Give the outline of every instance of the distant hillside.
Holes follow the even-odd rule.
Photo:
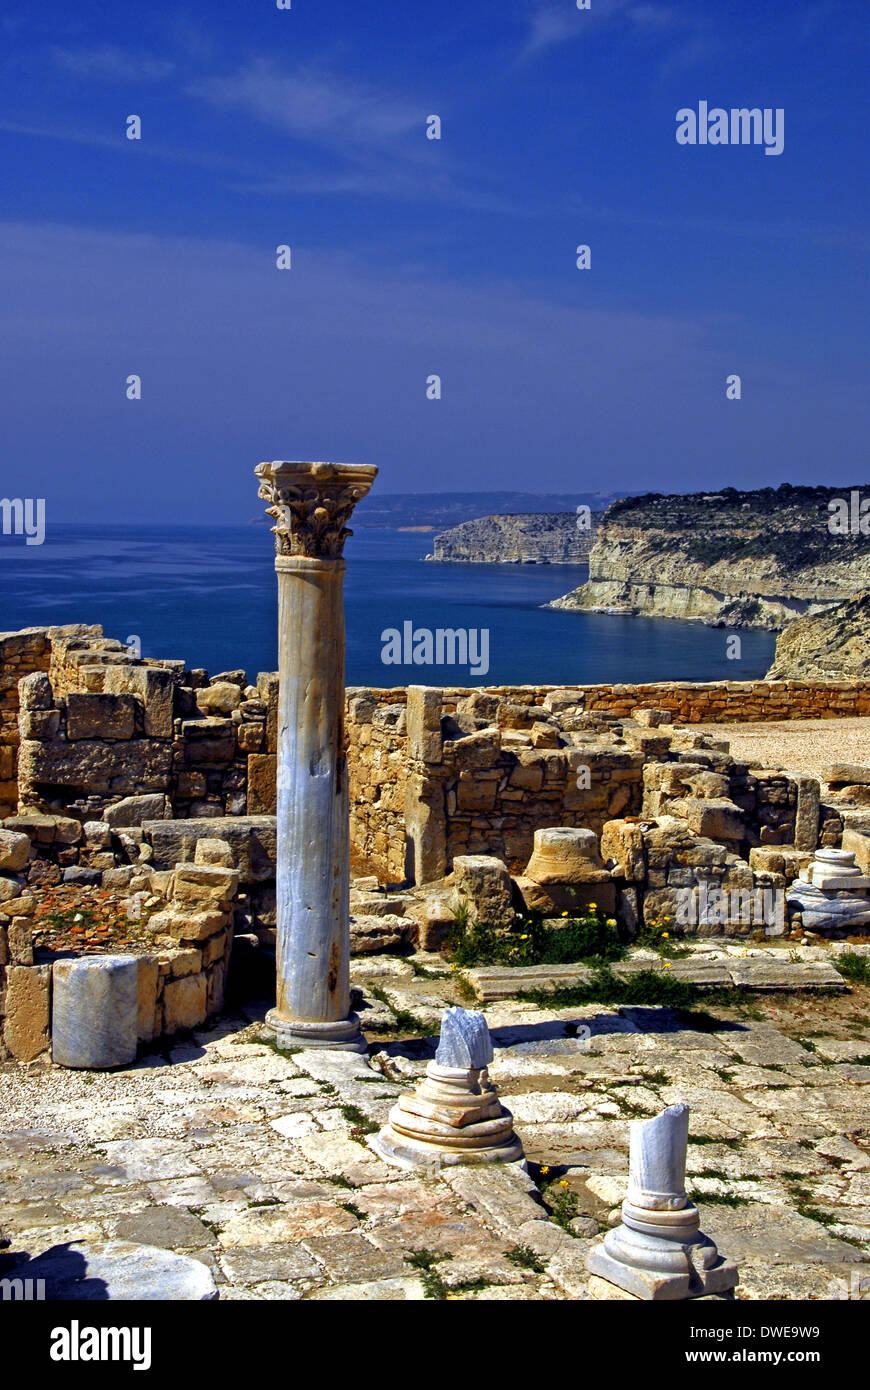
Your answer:
[[[593,529],[578,530],[576,511],[535,514],[496,515],[464,522],[435,537],[434,553],[425,558],[435,561],[479,563],[583,563],[587,561],[593,538]],[[597,516],[593,512],[592,521],[593,528]]]
[[[865,590],[815,616],[796,619],[778,636],[773,665],[767,673],[767,679],[829,680],[834,679],[867,679],[870,674],[870,591]]]
[[[730,488],[711,494],[647,494],[614,502],[601,520],[590,556],[589,582],[550,606],[693,619],[721,625],[779,629],[794,619],[815,613],[870,586],[870,536],[831,534],[829,500],[849,497],[853,490],[870,499],[870,487],[782,487],[743,492]]]
[[[587,505],[594,511],[602,511],[616,498],[625,496],[624,492],[579,492],[567,494],[532,493],[508,491],[453,493],[427,493],[383,494],[374,489],[355,508],[353,522],[354,528],[408,528],[427,527],[439,532],[464,522],[491,516],[512,514],[575,513],[578,505]]]

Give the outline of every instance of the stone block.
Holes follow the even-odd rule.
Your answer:
[[[201,1260],[166,1249],[124,1240],[115,1240],[87,1245],[79,1242],[57,1244],[35,1256],[28,1254],[19,1270],[14,1263],[8,1270],[9,1275],[44,1280],[45,1296],[52,1301],[108,1300],[121,1302],[156,1301],[204,1301],[217,1299],[218,1295],[211,1272]]]
[[[232,869],[234,866],[232,850],[228,842],[217,837],[207,837],[197,841],[194,854],[194,863],[198,865],[216,865]]]
[[[794,848],[808,853],[814,851],[818,842],[818,835],[820,800],[820,791],[819,782],[814,778],[807,776],[800,776],[795,779],[797,787],[797,800],[794,827]]]
[[[29,857],[31,845],[29,837],[25,834],[5,829],[0,829],[0,871],[7,873],[16,873],[25,868]]]
[[[177,679],[176,674],[172,670],[160,667],[149,667],[130,664],[122,664],[107,667],[103,688],[108,693],[128,693],[139,699],[144,709],[144,732],[147,738],[171,739],[173,735],[173,705]]]
[[[29,916],[13,916],[7,925],[7,948],[9,957],[12,963],[23,966],[32,966],[34,961],[32,940],[33,936],[33,925]]]
[[[67,697],[67,739],[71,741],[95,739],[112,741],[129,740],[133,736],[135,729],[137,702],[132,695],[95,694],[70,692]]]
[[[865,785],[870,785],[870,767],[851,763],[834,763],[826,768],[822,774],[822,781],[828,784],[836,785],[840,784]]]
[[[228,715],[241,704],[242,693],[238,685],[228,682],[214,682],[208,686],[195,691],[196,704],[203,713],[209,714]]]
[[[278,715],[279,677],[277,673],[258,673],[256,684],[259,697],[266,708],[266,751],[273,754],[277,754],[278,742]]]
[[[247,754],[256,754],[262,749],[265,733],[265,724],[261,721],[255,722],[242,722],[237,729],[237,742],[240,751]]]
[[[195,1028],[205,1020],[207,1012],[207,986],[205,978],[201,973],[181,979],[169,981],[165,986],[163,996],[163,1031],[169,1035],[183,1029]]]
[[[686,797],[672,802],[670,810],[683,816],[694,835],[715,840],[741,841],[746,833],[742,811],[736,804],[727,799],[701,800],[694,797]]]
[[[249,817],[224,816],[205,819],[167,820],[147,822],[143,825],[144,832],[153,849],[153,865],[158,870],[170,870],[178,863],[194,861],[197,841],[207,838],[225,840],[231,848],[234,868],[238,871],[240,881],[247,884],[274,880],[276,861],[276,823],[274,817],[266,816]]]
[[[440,879],[447,871],[447,822],[442,784],[412,773],[407,780],[405,791],[405,831],[407,839],[406,871],[409,881],[419,884]]]
[[[168,786],[172,768],[172,751],[169,742],[145,739],[111,742],[83,738],[71,743],[57,740],[49,743],[23,740],[19,750],[19,783],[23,791],[45,785],[82,789],[91,794],[111,794],[119,796],[150,790],[163,790]]]
[[[104,1069],[127,1065],[135,1059],[137,1046],[138,990],[138,962],[135,956],[108,955],[56,961],[53,968],[52,1059],[57,1065],[78,1069]]]
[[[188,763],[197,766],[219,766],[232,761],[236,750],[235,725],[231,719],[207,716],[200,719],[183,720],[181,728],[181,736],[185,743],[185,758]]]
[[[511,879],[506,866],[499,858],[486,855],[461,855],[455,857],[453,863],[453,882],[458,899],[468,901],[470,920],[492,926],[510,925],[516,916],[513,905]]]
[[[157,936],[162,935],[186,942],[202,942],[226,928],[227,914],[221,911],[180,912],[175,909],[155,914],[149,919],[148,928]]]
[[[137,1038],[139,1042],[152,1041],[156,1032],[156,1017],[157,991],[159,975],[157,957],[150,955],[137,956],[138,975],[137,980]]]
[[[22,710],[46,710],[51,708],[53,703],[53,694],[48,675],[41,672],[34,672],[21,678],[18,683],[19,705]]]
[[[160,961],[168,963],[170,977],[176,979],[199,973],[203,965],[203,952],[196,948],[187,945],[169,949],[169,950],[161,954]]]
[[[522,899],[525,911],[548,917],[560,917],[566,912],[572,916],[581,916],[593,911],[605,916],[613,916],[616,910],[616,886],[604,873],[602,882],[594,883],[568,884],[551,884],[544,886],[522,875],[515,877],[514,883]]]
[[[673,715],[672,711],[650,707],[641,707],[631,710],[631,716],[639,726],[649,728],[655,728],[673,723]]]
[[[49,740],[57,737],[60,729],[61,715],[60,710],[42,710],[30,711],[22,710],[19,716],[19,729],[21,738],[26,739]]]
[[[646,870],[646,860],[643,854],[643,834],[640,827],[626,820],[608,820],[602,828],[602,841],[599,846],[603,861],[612,867],[613,873],[633,883],[642,883]]]
[[[271,753],[250,753],[247,760],[247,814],[252,815],[275,815],[277,792],[276,786],[277,770],[277,756]]]
[[[239,875],[237,871],[213,864],[181,863],[175,870],[174,901],[181,905],[208,906],[229,903],[238,891]]]
[[[32,1061],[46,1051],[50,1044],[49,1026],[51,966],[30,966],[7,966],[5,1013],[3,1041],[13,1057],[22,1062]]]
[[[161,793],[127,797],[107,807],[103,813],[103,821],[112,828],[141,827],[145,821],[166,818],[171,814],[170,804],[167,796]]]

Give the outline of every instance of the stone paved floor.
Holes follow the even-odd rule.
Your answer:
[[[497,1053],[491,1072],[525,1142],[531,1177],[516,1169],[449,1169],[425,1178],[388,1167],[367,1148],[366,1131],[384,1120],[395,1097],[421,1075],[435,1043],[414,1038],[376,1043],[373,1059],[308,1051],[284,1057],[263,1042],[256,1008],[113,1074],[74,1073],[42,1065],[0,1067],[0,1223],[15,1252],[37,1253],[65,1241],[122,1238],[190,1253],[210,1266],[224,1299],[422,1299],[426,1294],[468,1299],[588,1298],[584,1259],[598,1232],[614,1220],[627,1175],[628,1121],[683,1099],[691,1105],[689,1187],[701,1205],[703,1227],[741,1267],[741,1298],[837,1298],[870,1287],[870,988],[834,998],[773,997],[736,1015],[718,1010],[715,1031],[696,1031],[661,1010],[632,1008],[549,1011],[511,999],[487,1008]],[[450,974],[421,978],[408,961],[382,957],[354,963],[354,976],[367,987],[367,1022],[385,1027],[400,1009],[431,1022],[456,994]],[[576,1035],[583,1022],[593,1029],[588,1047]],[[532,1178],[545,1186],[551,1217]],[[434,1262],[434,1278],[416,1266]]]

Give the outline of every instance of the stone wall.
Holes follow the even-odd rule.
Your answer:
[[[614,752],[607,727],[646,706],[664,710],[679,724],[870,714],[870,682],[753,681],[700,683],[660,682],[637,685],[538,686],[440,689],[416,715],[417,732],[409,738],[406,689],[349,690],[346,712],[353,868],[390,882],[437,877],[457,854],[488,850],[516,866],[529,855],[533,828],[546,823],[600,829],[607,819],[639,813],[643,800],[642,765],[657,758],[657,730],[626,731],[629,746]],[[277,674],[262,672],[251,686],[241,670],[211,676],[178,660],[136,660],[123,645],[103,637],[99,628],[72,627],[29,630],[0,637],[0,811],[19,809],[134,826],[159,815],[177,819],[274,814],[277,745]],[[758,822],[759,843],[787,843],[795,828],[797,784],[761,786],[757,774],[736,798],[743,811]],[[577,738],[569,748],[553,726],[553,716],[564,716],[560,729]],[[828,817],[828,842],[836,838],[836,818]],[[588,786],[577,779],[586,766]]]
[[[133,949],[138,965],[137,1038],[142,1044],[198,1026],[221,1009],[233,943],[234,913],[239,877],[228,842],[204,836],[196,842],[190,862],[177,863],[170,872],[150,872],[150,852],[137,868],[66,869],[93,876],[65,881],[111,886],[125,895],[129,912],[141,926],[139,945]],[[126,853],[107,825],[80,825],[72,819],[44,817],[17,818],[17,829],[8,824],[0,831],[0,1061],[9,1056],[26,1063],[48,1055],[51,1047],[52,981],[54,962],[78,953],[72,942],[59,953],[41,945],[36,910],[39,893],[60,880],[64,855],[97,853],[110,865]],[[90,852],[88,845],[96,842],[101,848]]]

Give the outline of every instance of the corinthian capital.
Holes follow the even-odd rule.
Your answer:
[[[261,462],[254,471],[260,480],[259,497],[269,502],[267,513],[275,519],[274,531],[277,554],[282,555],[299,555],[312,558],[333,559],[341,556],[345,539],[352,533],[346,524],[357,502],[368,493],[377,474],[375,466],[295,461]]]

